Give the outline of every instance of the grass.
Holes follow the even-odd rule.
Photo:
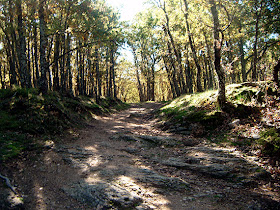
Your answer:
[[[16,156],[23,151],[29,149],[35,145],[43,144],[45,140],[56,135],[64,133],[68,129],[72,127],[79,127],[85,125],[86,120],[92,119],[92,115],[106,113],[127,108],[129,104],[125,104],[118,100],[102,98],[99,105],[92,98],[86,97],[66,97],[56,92],[50,92],[45,96],[40,95],[37,89],[26,89],[16,88],[14,89],[0,89],[0,162],[10,158]]]
[[[192,129],[192,124],[199,124],[192,133],[195,136],[199,135],[206,137],[211,143],[231,145],[242,148],[256,147],[261,147],[263,154],[275,156],[280,155],[280,138],[279,129],[272,128],[274,129],[260,128],[264,130],[260,135],[260,139],[256,140],[245,135],[244,134],[248,128],[253,127],[261,121],[262,117],[261,110],[266,104],[267,96],[274,97],[276,92],[273,88],[272,82],[262,82],[258,83],[252,83],[234,84],[226,86],[226,94],[227,100],[233,107],[224,113],[220,110],[216,101],[217,99],[217,91],[212,90],[201,93],[189,94],[184,95],[175,99],[160,109],[159,113],[158,113],[162,120],[169,123],[163,123],[164,128],[167,129],[166,125],[172,128],[176,125],[182,127],[186,127],[187,130]],[[246,124],[237,125],[237,129],[230,128],[229,125],[234,119],[238,119]]]
[[[174,120],[180,122],[196,122],[207,123],[216,121],[221,120],[222,115],[216,100],[217,100],[217,94],[218,94],[216,90],[211,90],[200,93],[184,95],[175,99],[165,106],[160,109],[160,115],[166,120]],[[264,93],[260,91],[260,88],[255,86],[250,86],[243,84],[234,84],[232,85],[228,85],[226,89],[227,91],[227,98],[230,103],[232,103],[235,108],[234,111],[243,112],[245,116],[247,111],[246,106],[253,102],[260,104],[264,101]]]

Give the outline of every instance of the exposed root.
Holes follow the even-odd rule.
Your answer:
[[[0,174],[0,178],[6,181],[6,185],[16,194],[18,193],[14,190],[16,189],[11,185],[9,178],[6,177]]]

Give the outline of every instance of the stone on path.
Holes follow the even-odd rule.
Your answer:
[[[116,184],[107,183],[103,183],[91,184],[81,181],[80,182],[71,184],[70,186],[63,188],[64,192],[81,202],[86,204],[91,207],[95,209],[133,209],[142,203],[142,199],[135,195],[133,195],[124,188]]]

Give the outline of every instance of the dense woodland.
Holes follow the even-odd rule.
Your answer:
[[[137,15],[132,23],[119,21],[120,14],[103,0],[0,0],[1,11],[0,50],[0,85],[2,89],[17,86],[25,88],[38,88],[44,95],[48,91],[56,91],[69,95],[86,95],[96,98],[97,103],[100,97],[120,98],[125,101],[163,101],[171,99],[186,93],[201,92],[209,89],[220,88],[219,100],[221,107],[225,102],[225,84],[255,81],[272,80],[274,71],[274,80],[278,82],[280,47],[279,37],[280,25],[280,1],[268,0],[228,0],[224,1],[212,0],[205,1],[199,0],[147,0],[147,9]],[[131,51],[135,60],[131,61],[120,55],[125,44]]]

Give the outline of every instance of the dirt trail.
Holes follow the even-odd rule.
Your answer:
[[[18,171],[17,175],[8,170],[5,174],[13,174],[12,179],[17,185],[17,189],[22,194],[26,209],[170,209],[174,210],[193,209],[279,209],[279,193],[270,188],[269,181],[259,181],[269,175],[255,164],[257,160],[252,157],[244,158],[233,148],[224,149],[208,145],[201,139],[188,138],[184,136],[171,134],[154,127],[155,121],[152,117],[151,111],[158,109],[161,104],[151,103],[140,105],[134,105],[128,110],[105,117],[98,117],[86,128],[73,134],[75,138],[64,139],[61,143],[36,155],[30,155],[15,164],[9,170]]]

